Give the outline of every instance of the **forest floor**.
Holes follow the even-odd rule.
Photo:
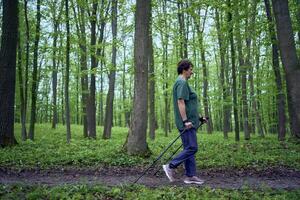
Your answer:
[[[137,167],[105,167],[93,168],[64,167],[66,168],[46,169],[25,169],[19,170],[7,168],[0,168],[0,184],[15,184],[38,185],[56,186],[68,184],[87,184],[92,185],[99,184],[109,186],[131,185],[142,173],[145,168]],[[239,189],[246,187],[253,189],[265,188],[280,189],[285,189],[289,190],[296,189],[300,189],[300,171],[283,167],[277,167],[260,170],[250,169],[211,169],[199,170],[197,175],[204,179],[205,183],[199,187],[207,187],[219,189]],[[147,174],[138,181],[138,183],[147,187],[154,188],[165,186],[187,186],[182,182],[183,177],[178,176],[177,181],[170,183],[161,169],[154,177],[155,169],[151,169]],[[182,174],[183,169],[179,169],[176,174]]]

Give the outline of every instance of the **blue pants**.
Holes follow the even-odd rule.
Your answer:
[[[169,163],[170,168],[175,168],[184,162],[186,173],[185,175],[189,177],[197,175],[196,174],[196,170],[195,153],[197,152],[198,148],[196,132],[196,128],[192,128],[187,130],[181,135],[181,137],[184,149]]]

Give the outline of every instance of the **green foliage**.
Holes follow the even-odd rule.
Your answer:
[[[173,132],[166,138],[162,130],[156,132],[157,136],[155,141],[147,141],[152,154],[149,158],[144,158],[128,155],[122,151],[128,132],[127,128],[114,127],[112,130],[112,137],[109,141],[101,139],[103,127],[97,127],[97,140],[83,138],[82,126],[72,125],[71,129],[72,133],[72,137],[70,145],[66,143],[66,128],[60,125],[57,129],[51,129],[51,124],[37,124],[36,129],[36,137],[35,141],[28,140],[23,143],[20,139],[20,124],[15,124],[15,131],[19,145],[12,147],[0,149],[0,167],[23,168],[50,168],[70,166],[81,167],[97,167],[105,165],[118,166],[145,166],[152,162],[179,133]],[[263,139],[254,134],[249,141],[243,141],[243,137],[239,143],[234,142],[234,134],[230,132],[228,140],[224,140],[222,133],[215,132],[210,135],[205,134],[201,131],[198,131],[198,136],[199,150],[197,154],[197,164],[199,169],[212,168],[251,168],[260,169],[268,167],[273,167],[284,166],[296,169],[300,169],[300,159],[298,153],[300,150],[300,145],[291,141],[281,142],[277,141],[277,135],[267,135]],[[166,159],[181,143],[180,138],[161,160],[166,163]]]
[[[52,187],[44,186],[7,185],[0,185],[0,198],[3,199],[27,199],[251,199],[255,199],[259,200],[264,199],[268,200],[273,199],[299,199],[300,195],[300,190],[284,191],[286,190],[272,190],[268,189],[258,190],[257,191],[246,188],[238,190],[226,190],[206,188],[188,187],[165,187],[152,189],[141,186],[129,186],[107,187],[99,185],[68,185]]]

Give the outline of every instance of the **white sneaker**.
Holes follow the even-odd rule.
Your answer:
[[[189,184],[199,184],[200,185],[204,183],[204,180],[197,177],[198,176],[193,176],[191,177],[187,177],[184,179],[184,183]]]
[[[167,163],[166,165],[163,165],[163,169],[170,182],[171,182],[175,181],[174,174],[175,173],[173,168],[172,170]]]

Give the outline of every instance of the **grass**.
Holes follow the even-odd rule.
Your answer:
[[[36,130],[35,141],[28,140],[23,143],[20,138],[20,124],[15,124],[15,134],[19,145],[12,147],[0,149],[0,167],[5,167],[21,169],[24,168],[52,168],[64,166],[89,167],[95,167],[103,165],[120,166],[126,166],[147,165],[153,161],[159,154],[178,134],[176,131],[172,132],[169,137],[165,137],[161,131],[157,131],[156,141],[148,140],[148,145],[152,152],[151,158],[144,158],[136,156],[129,156],[121,150],[128,132],[128,128],[114,127],[112,130],[112,137],[109,141],[101,139],[102,133],[102,127],[97,127],[97,140],[84,139],[82,135],[82,126],[72,125],[72,139],[70,144],[66,144],[66,132],[65,127],[59,125],[57,129],[51,129],[51,124],[36,124]],[[233,133],[229,133],[229,140],[224,140],[222,133],[204,134],[198,131],[198,138],[199,150],[197,154],[197,167],[201,169],[214,168],[251,168],[260,169],[268,167],[276,167],[283,166],[299,170],[300,168],[300,145],[292,141],[278,142],[276,135],[268,135],[263,139],[254,134],[249,141],[245,141],[241,135],[241,142],[235,142]],[[175,147],[179,145],[181,141],[178,141],[169,152],[174,151]]]
[[[294,190],[290,191],[282,190],[273,190],[266,188],[262,190],[257,190],[255,191],[248,188],[244,188],[239,190],[227,190],[204,188],[190,187],[186,188],[180,187],[165,187],[153,189],[142,186],[130,186],[108,187],[100,185],[68,185],[52,187],[44,186],[13,185],[0,185],[0,198],[3,199],[75,199],[120,199],[192,199],[234,199],[238,200],[243,199],[260,200],[264,199],[269,200],[278,199],[299,199],[300,194],[300,190]]]
[[[66,144],[66,128],[60,125],[57,129],[51,129],[51,124],[36,124],[36,130],[35,141],[28,140],[23,143],[20,138],[20,124],[15,124],[15,134],[20,145],[12,147],[0,149],[0,168],[5,167],[17,169],[40,168],[44,169],[70,166],[84,168],[91,168],[105,165],[118,166],[134,166],[138,165],[144,167],[153,161],[159,154],[178,134],[175,130],[168,137],[164,137],[163,131],[157,131],[156,141],[149,140],[148,145],[152,152],[151,157],[145,158],[134,156],[129,156],[121,150],[128,132],[127,128],[114,127],[112,130],[112,137],[109,141],[101,139],[102,127],[97,127],[97,140],[84,139],[82,135],[82,126],[72,125],[72,139],[70,144]],[[236,190],[189,187],[178,187],[174,186],[155,188],[148,188],[141,185],[109,187],[102,185],[73,184],[56,186],[36,185],[12,184],[6,185],[0,184],[0,199],[252,199],[299,199],[300,195],[300,189],[292,190],[277,190],[266,188],[262,188],[254,190],[246,187]],[[279,167],[283,166],[294,169],[300,170],[300,146],[297,142],[290,140],[283,142],[277,141],[277,136],[273,135],[267,135],[264,139],[252,134],[251,141],[245,141],[241,133],[241,142],[235,142],[233,133],[229,133],[229,140],[224,140],[222,133],[205,134],[198,130],[198,136],[199,150],[197,154],[197,169],[218,168],[238,169],[245,168],[264,169],[270,167]],[[174,149],[180,144],[180,140],[174,145]]]

